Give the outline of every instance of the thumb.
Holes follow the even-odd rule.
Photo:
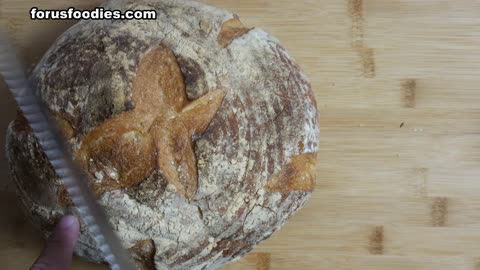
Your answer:
[[[71,263],[74,247],[79,235],[79,223],[76,217],[72,216],[64,216],[59,222],[50,236],[41,254],[29,270],[66,270]]]

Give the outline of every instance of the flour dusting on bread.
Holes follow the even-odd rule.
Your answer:
[[[48,108],[68,126],[69,143],[73,152],[89,151],[96,157],[85,155],[85,162],[100,162],[90,171],[92,185],[105,187],[98,194],[100,202],[105,209],[112,225],[126,246],[143,265],[160,269],[213,269],[244,255],[276,231],[305,203],[314,187],[314,155],[318,150],[319,131],[318,112],[310,83],[299,67],[278,40],[259,28],[244,28],[236,15],[198,2],[183,0],[137,0],[128,4],[128,9],[156,9],[158,19],[150,21],[81,21],[61,35],[47,52],[32,74],[32,81]],[[167,48],[180,69],[180,77],[184,86],[182,90],[189,104],[203,103],[222,91],[207,122],[199,126],[200,132],[189,133],[193,123],[174,120],[178,115],[167,114],[157,120],[164,124],[156,133],[160,140],[168,126],[179,131],[161,151],[150,150],[150,128],[143,130],[142,123],[150,122],[137,115],[130,120],[137,127],[119,132],[122,121],[110,126],[112,132],[98,131],[113,119],[142,110],[171,105],[155,101],[155,96],[140,104],[135,102],[134,83],[145,56],[160,48]],[[32,220],[47,234],[56,218],[70,208],[60,203],[61,186],[52,169],[29,130],[21,126],[18,121],[9,128],[7,153],[14,178],[25,208]],[[192,154],[189,164],[175,167],[180,172],[195,165],[196,181],[171,180],[176,171],[167,169],[166,163],[159,167],[154,161],[176,147]],[[83,229],[75,253],[94,261],[103,261],[90,235]],[[128,158],[145,159],[153,162],[126,181],[125,175],[136,168]],[[118,132],[115,147],[102,147],[101,141]],[[116,175],[102,167],[100,163],[115,165]],[[88,146],[85,138],[94,138],[98,142]],[[118,2],[110,1],[107,6],[117,8]],[[183,164],[172,155],[172,161]],[[150,93],[162,95],[167,92]]]

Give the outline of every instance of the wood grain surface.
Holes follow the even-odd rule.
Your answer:
[[[305,207],[281,230],[245,258],[227,266],[225,270],[255,269],[259,270],[306,269],[480,269],[480,76],[480,2],[475,0],[300,0],[209,0],[205,2],[239,13],[246,25],[262,27],[279,38],[311,78],[321,113],[321,144],[316,191]],[[0,0],[0,23],[8,28],[27,63],[34,63],[60,33],[74,23],[62,21],[29,21],[28,12],[33,4],[41,8],[92,7],[101,1],[69,0]],[[0,210],[3,214],[0,220],[0,262],[3,269],[27,269],[39,252],[42,242],[37,232],[25,220],[19,209],[9,179],[3,154],[0,159]],[[0,104],[0,140],[4,140],[4,129],[15,113],[12,101],[2,84]],[[107,269],[76,259],[72,269]]]

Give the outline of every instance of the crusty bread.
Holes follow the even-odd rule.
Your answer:
[[[31,79],[39,94],[59,124],[76,159],[89,174],[88,180],[106,211],[113,226],[142,269],[208,269],[217,267],[245,254],[281,227],[292,214],[303,205],[313,190],[315,182],[315,158],[319,141],[318,113],[310,84],[299,67],[275,38],[260,29],[245,27],[236,15],[197,2],[180,0],[141,0],[127,5],[129,9],[156,9],[159,19],[147,21],[81,21],[60,36],[34,70]],[[75,210],[51,167],[20,112],[8,131],[7,154],[20,199],[29,217],[47,235],[58,216]],[[84,227],[75,253],[99,263],[102,258]],[[112,1],[107,7],[119,8]]]

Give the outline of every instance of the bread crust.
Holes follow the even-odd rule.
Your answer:
[[[175,183],[162,166],[157,166],[161,148],[145,135],[144,144],[136,144],[126,152],[118,151],[133,159],[142,157],[142,162],[132,167],[140,170],[124,185],[113,185],[98,192],[99,200],[124,244],[145,267],[160,269],[208,269],[218,267],[247,253],[278,229],[306,202],[314,187],[314,154],[318,151],[319,135],[318,112],[310,83],[300,68],[275,38],[258,28],[242,28],[237,15],[193,1],[173,0],[140,0],[127,4],[129,9],[155,9],[158,13],[157,21],[80,21],[58,38],[34,70],[31,79],[40,96],[62,126],[73,153],[84,153],[90,137],[108,122],[123,115],[167,105],[148,98],[142,105],[135,96],[134,86],[142,62],[148,54],[160,48],[168,48],[179,69],[187,103],[194,103],[222,89],[223,93],[210,118],[196,132],[188,133],[191,138],[196,178],[195,184]],[[20,199],[29,217],[47,234],[59,216],[74,209],[65,203],[65,195],[52,168],[20,114],[8,129],[7,154]],[[102,261],[91,236],[84,227],[75,253],[93,261]],[[130,169],[131,163],[120,163],[122,157],[108,156],[115,166]],[[168,125],[179,126],[176,120],[157,129],[155,136],[161,138]],[[103,181],[97,172],[91,170],[89,182],[96,183]],[[105,6],[117,8],[118,3],[108,2]],[[105,154],[103,148],[96,148],[99,156]],[[158,120],[167,123],[165,117]],[[151,146],[157,150],[150,153]]]

